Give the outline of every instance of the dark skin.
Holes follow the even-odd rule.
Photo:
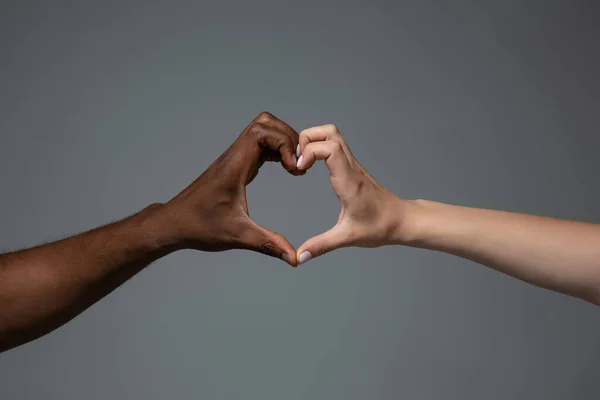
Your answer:
[[[298,133],[287,124],[268,113],[262,112],[250,123],[231,146],[195,181],[166,204],[157,203],[128,218],[64,240],[25,250],[0,255],[0,352],[33,340],[54,330],[72,319],[154,261],[180,249],[194,249],[204,251],[223,251],[233,249],[248,249],[281,259],[293,266],[297,265],[295,249],[284,237],[257,224],[249,217],[245,188],[257,175],[260,167],[267,161],[278,161],[292,176],[305,173],[296,168],[295,150],[298,143]]]

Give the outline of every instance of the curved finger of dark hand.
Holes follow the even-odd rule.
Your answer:
[[[257,143],[261,149],[261,160],[265,151],[268,158],[274,158],[272,152],[268,152],[273,150],[279,153],[281,163],[288,172],[292,173],[297,170],[296,164],[295,145],[291,138],[287,135],[279,130],[260,123],[256,123],[250,128],[250,132],[256,139]]]
[[[261,226],[250,220],[240,238],[240,248],[252,250],[273,257],[278,258],[295,267],[297,265],[296,258],[296,252],[293,246],[284,237]]]

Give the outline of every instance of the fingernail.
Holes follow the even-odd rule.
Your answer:
[[[300,157],[300,144],[298,144],[296,150],[296,157]]]
[[[301,154],[300,157],[298,159],[297,164],[297,168],[299,169],[301,165],[303,160],[303,156]]]
[[[312,254],[308,251],[306,251],[302,253],[299,258],[299,264],[302,264],[308,261],[312,258]]]

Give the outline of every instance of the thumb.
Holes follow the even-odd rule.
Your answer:
[[[339,225],[337,225],[331,229],[317,236],[311,238],[301,245],[297,252],[298,265],[304,263],[311,259],[325,254],[329,252],[349,245],[349,233]]]
[[[266,255],[281,259],[293,267],[297,266],[296,254],[295,249],[288,240],[281,235],[263,227],[251,220],[241,236],[241,248],[259,252]]]

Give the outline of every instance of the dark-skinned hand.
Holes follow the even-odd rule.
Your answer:
[[[305,172],[297,169],[295,153],[299,137],[298,133],[288,125],[271,114],[263,111],[245,128],[237,139],[201,176],[174,198],[166,204],[166,210],[176,239],[177,247],[195,249],[205,251],[222,251],[232,249],[248,249],[281,259],[293,266],[297,265],[295,248],[284,237],[255,223],[250,217],[246,197],[246,186],[255,178],[264,161],[278,161],[291,175],[301,175]]]

